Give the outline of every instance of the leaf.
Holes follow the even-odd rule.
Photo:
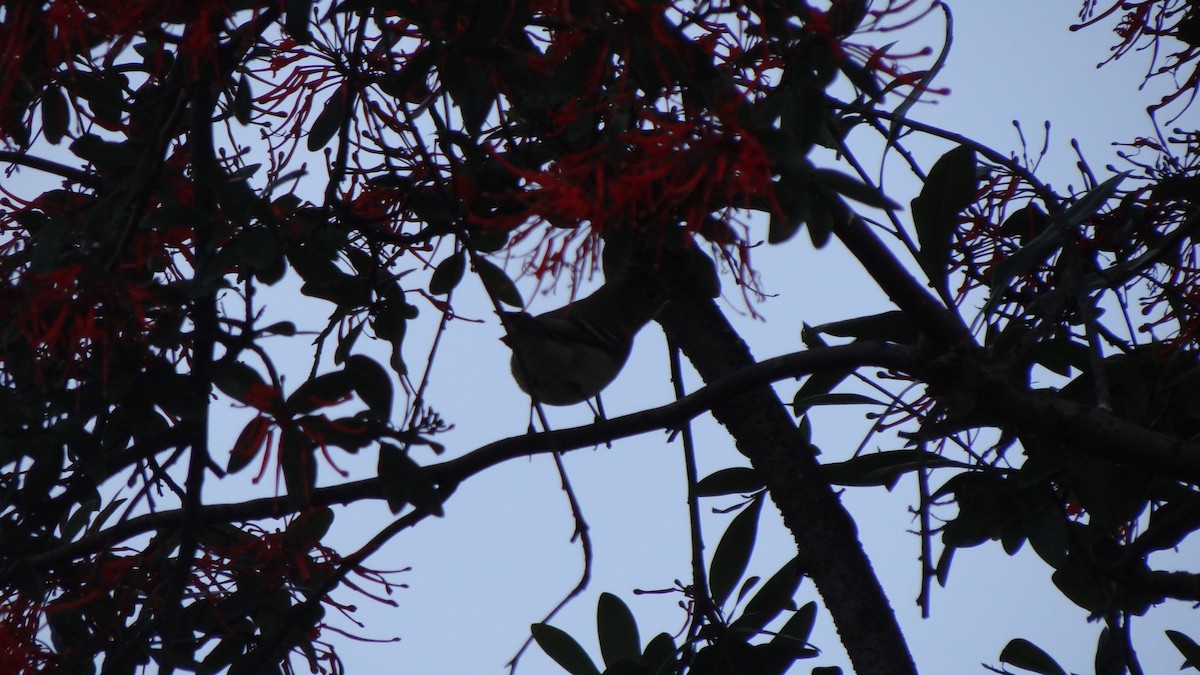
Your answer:
[[[250,464],[263,448],[271,422],[269,418],[259,415],[250,421],[241,432],[232,447],[226,469],[227,474],[236,473]]]
[[[237,250],[239,261],[251,270],[263,270],[273,265],[280,256],[280,250],[274,234],[265,227],[254,227],[243,231],[237,242]]]
[[[92,514],[96,512],[99,508],[99,501],[98,497],[93,497],[79,503],[79,506],[70,517],[60,524],[60,536],[63,541],[71,541],[86,526],[90,519]]]
[[[721,607],[728,598],[746,570],[756,540],[758,521],[763,499],[755,497],[733,520],[719,542],[711,562],[709,571],[710,593],[715,606]]]
[[[804,222],[807,201],[810,199],[808,190],[802,181],[792,178],[788,173],[779,180],[775,190],[778,208],[769,210],[768,243],[777,244],[788,241],[797,233]]]
[[[223,358],[212,364],[210,373],[213,384],[223,393],[238,401],[245,402],[245,397],[253,386],[267,386],[260,375],[251,367],[235,359]]]
[[[87,533],[92,533],[100,530],[111,515],[123,504],[128,500],[122,498],[113,500],[100,511],[87,527]]]
[[[1131,174],[1127,171],[1111,177],[1086,193],[1068,207],[1063,214],[1062,218],[1067,226],[1078,226],[1096,214],[1115,193],[1121,182]]]
[[[490,297],[500,302],[513,307],[522,307],[524,303],[515,285],[499,267],[482,257],[476,257],[474,261],[474,267]]]
[[[535,641],[546,654],[571,675],[600,675],[600,672],[587,654],[577,641],[568,634],[561,630],[548,624],[539,623],[531,625],[531,632]]]
[[[1094,671],[1096,675],[1126,675],[1127,671],[1123,655],[1122,641],[1120,637],[1115,637],[1106,626],[1100,633],[1097,644],[1094,660]]]
[[[232,111],[236,120],[243,125],[247,125],[251,121],[253,110],[253,96],[249,79],[244,73],[239,80],[232,102]]]
[[[343,370],[324,374],[310,379],[301,384],[286,400],[286,406],[291,412],[303,414],[345,401],[355,387],[354,379],[349,372]]]
[[[447,53],[439,71],[439,75],[446,90],[450,95],[462,116],[464,126],[472,133],[477,133],[483,126],[496,98],[496,92],[490,72],[473,58],[474,54],[468,54],[466,49],[451,49]]]
[[[850,337],[859,340],[880,340],[900,344],[916,344],[919,338],[919,331],[906,314],[898,310],[886,312],[818,325],[812,329],[819,333],[841,337]]]
[[[1200,671],[1200,646],[1192,639],[1188,636],[1178,631],[1172,630],[1166,630],[1165,633],[1174,645],[1185,658],[1185,662],[1179,669],[1190,668]]]
[[[285,28],[288,35],[298,43],[303,44],[308,44],[312,38],[309,27],[309,23],[313,4],[313,0],[286,0],[285,7]]]
[[[761,577],[757,576],[751,576],[744,581],[738,591],[734,605],[740,605],[741,603],[749,593],[752,590],[756,587],[761,580]]]
[[[808,408],[804,405],[804,401],[817,397],[826,395],[853,371],[847,370],[832,370],[818,372],[809,376],[794,396],[793,401],[794,413],[798,416],[802,415]],[[815,333],[810,330],[810,334],[815,336]]]
[[[1066,229],[1076,227],[1095,214],[1114,193],[1119,185],[1129,174],[1125,172],[1110,178],[1088,192],[1069,207],[1060,218],[1051,223],[1036,237],[994,266],[992,273],[989,298],[983,309],[985,315],[991,314],[1001,302],[1013,279],[1032,271],[1042,264],[1061,248],[1064,239],[1063,234]]]
[[[647,645],[640,661],[646,666],[651,669],[651,673],[659,673],[672,672],[668,666],[674,659],[677,650],[672,636],[667,633],[658,633]]]
[[[435,488],[424,471],[406,452],[389,443],[380,443],[377,473],[381,489],[393,513],[397,513],[407,504],[411,503],[416,509],[427,512],[439,517],[443,515],[441,500]]]
[[[355,390],[377,420],[385,421],[391,417],[393,403],[393,388],[392,381],[387,371],[375,361],[363,355],[351,355],[346,362],[345,369],[351,378]]]
[[[600,649],[605,665],[610,666],[622,661],[637,662],[641,653],[641,645],[635,618],[630,610],[621,599],[611,593],[602,593],[599,598],[597,609],[597,626]]]
[[[327,507],[323,507],[305,511],[301,513],[286,526],[283,540],[286,551],[295,554],[303,554],[309,551],[326,536],[333,523],[335,516],[334,511]]]
[[[834,170],[817,168],[812,173],[812,181],[829,189],[843,196],[866,205],[885,210],[896,210],[901,207],[889,198],[880,190],[846,174]]]
[[[43,133],[47,141],[56,146],[67,133],[70,119],[68,100],[60,87],[47,87],[43,94],[41,108]]]
[[[348,85],[344,83],[337,87],[326,103],[314,122],[307,138],[307,146],[308,150],[315,152],[325,147],[328,143],[340,129],[346,116],[348,99]]]
[[[431,276],[429,288],[431,294],[438,295],[446,295],[457,286],[464,276],[466,259],[465,250],[461,250],[443,260],[435,269]]]
[[[47,220],[42,226],[37,229],[32,241],[32,250],[29,256],[29,272],[41,274],[48,273],[54,269],[67,240],[67,235],[70,229],[70,222],[65,218],[57,217]]]
[[[756,632],[762,629],[783,611],[795,607],[794,596],[804,576],[798,558],[793,558],[776,572],[749,601],[741,615],[731,626],[734,630],[743,629]]]
[[[782,640],[795,642],[803,645],[808,643],[812,631],[815,625],[817,606],[815,602],[810,601],[795,612],[778,632],[772,641]]]
[[[828,394],[820,394],[802,399],[794,397],[793,404],[797,410],[797,415],[802,414],[810,408],[821,405],[834,405],[838,406],[855,405],[875,405],[884,406],[884,403],[864,395],[851,393],[832,393]]]
[[[1065,671],[1045,652],[1035,645],[1026,640],[1018,638],[1010,641],[1000,654],[1000,660],[1005,663],[1043,675],[1067,675]]]
[[[334,352],[334,363],[339,365],[344,363],[348,359],[352,352],[354,345],[363,332],[366,322],[359,322],[354,324],[344,335],[340,336],[338,344]]]
[[[904,474],[923,468],[958,467],[962,464],[927,451],[906,449],[866,454],[841,462],[825,464],[821,466],[822,472],[829,482],[836,485],[855,486],[884,486],[891,489]]]
[[[764,484],[758,474],[753,468],[745,467],[730,467],[713,473],[698,482],[696,488],[696,497],[709,497],[733,494],[746,494],[756,492],[764,488]]]
[[[950,249],[954,233],[958,225],[958,215],[974,201],[978,186],[975,150],[966,146],[959,146],[944,154],[930,170],[920,194],[912,202],[912,216],[920,247],[919,262],[933,283],[939,287],[944,284],[950,261]]]

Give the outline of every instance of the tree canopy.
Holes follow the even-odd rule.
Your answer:
[[[1194,0],[1084,1],[1076,31],[1116,20],[1111,59],[1149,53],[1148,78],[1174,83],[1147,111],[1154,133],[1115,141],[1118,164],[1096,168],[1079,155],[1079,186],[1059,190],[1040,177],[1038,151],[998,149],[922,120],[920,102],[947,95],[937,84],[953,34],[950,6],[937,0],[715,3],[428,0],[25,1],[0,4],[0,393],[0,668],[6,672],[342,672],[336,617],[353,617],[355,602],[385,602],[412,578],[372,564],[382,546],[446,514],[459,486],[514,460],[545,455],[559,470],[585,564],[572,598],[586,585],[594,551],[563,455],[657,430],[684,449],[692,563],[673,592],[689,615],[685,629],[642,641],[635,616],[617,593],[599,596],[596,655],[545,616],[529,638],[570,674],[835,672],[810,639],[818,611],[829,614],[855,673],[917,673],[917,667],[839,491],[912,484],[924,606],[935,583],[947,585],[955,551],[983,545],[1035,551],[1063,595],[1104,626],[1094,654],[1096,673],[1141,673],[1133,621],[1167,601],[1200,602],[1200,569],[1165,569],[1154,555],[1183,545],[1200,526],[1200,268],[1197,261],[1200,131],[1182,125],[1200,85],[1200,8]],[[452,426],[488,426],[487,413],[447,419],[442,402],[480,383],[447,367],[441,345],[449,333],[482,323],[512,330],[500,312],[527,308],[529,291],[554,290],[564,306],[594,278],[650,279],[666,300],[653,318],[668,340],[674,399],[576,427],[554,429],[538,404],[528,433],[468,448],[445,443]],[[845,247],[893,307],[861,317],[848,298],[844,320],[804,328],[794,352],[757,362],[727,312],[754,312],[774,271],[754,265],[756,248],[798,244]],[[795,542],[796,555],[766,580],[746,574],[763,509],[776,508]],[[818,406],[867,406],[858,449],[817,449],[809,411]],[[691,424],[711,415],[746,461],[699,476]],[[1062,673],[1053,649],[1014,637],[990,663],[1041,673]],[[385,503],[393,513],[353,549],[332,545],[352,504]],[[945,42],[913,54],[896,49],[891,34],[920,22],[946,26]],[[1200,636],[1186,626],[1167,633],[1186,665],[1200,670]],[[881,172],[906,172],[922,186],[910,201],[881,186]],[[455,303],[468,285],[483,289],[495,315]],[[927,138],[946,144],[940,158],[926,165],[909,148]],[[795,602],[803,578],[814,584],[822,604]],[[858,147],[875,143],[887,167],[867,166]],[[700,514],[721,499],[723,529]]]

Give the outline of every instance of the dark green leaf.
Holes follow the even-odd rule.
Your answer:
[[[380,443],[378,467],[378,479],[384,495],[393,513],[398,513],[405,505],[410,503],[417,509],[441,517],[443,513],[440,497],[422,468],[401,449],[388,443]]]
[[[802,342],[811,349],[828,346],[826,342],[821,338],[819,332],[806,323],[802,324],[801,335]],[[830,391],[832,387],[829,389],[825,389],[824,392]]]
[[[1057,568],[1064,564],[1067,553],[1068,541],[1068,528],[1059,509],[1049,505],[1022,519],[1024,533],[1035,553],[1053,567]]]
[[[247,394],[253,386],[265,386],[265,383],[259,374],[254,369],[239,361],[226,358],[217,361],[211,367],[210,373],[213,384],[225,394],[238,401],[245,402]]]
[[[32,241],[32,251],[30,255],[29,271],[38,274],[44,274],[50,272],[56,267],[59,256],[63,249],[70,227],[70,222],[65,218],[57,217],[46,220],[37,230]]]
[[[816,621],[817,607],[815,602],[810,601],[796,611],[776,634],[772,641],[788,641],[797,646],[807,645]]]
[[[984,306],[984,314],[992,314],[1002,301],[1013,279],[1034,271],[1061,248],[1063,227],[1060,222],[1055,222],[1039,235],[1013,253],[1005,257],[993,267],[989,286],[990,290],[988,302]]]
[[[99,531],[104,525],[109,517],[123,504],[127,501],[125,498],[113,500],[103,508],[89,524],[87,530],[88,533]]]
[[[393,397],[393,388],[391,379],[387,371],[375,361],[363,355],[352,355],[347,359],[345,368],[353,381],[355,390],[374,416],[380,421],[389,419],[392,413]]]
[[[438,295],[447,294],[457,286],[464,276],[466,261],[465,250],[460,250],[441,262],[435,269],[431,277],[429,289],[431,294]]]
[[[669,672],[666,665],[673,661],[677,650],[672,636],[667,633],[659,633],[648,643],[641,660],[644,665],[651,669],[651,673]]]
[[[919,262],[933,283],[938,286],[943,285],[949,267],[951,242],[958,225],[958,215],[974,201],[978,184],[975,151],[967,146],[959,146],[949,151],[938,160],[930,170],[920,194],[912,201],[912,217],[920,246]]]
[[[1189,668],[1200,670],[1200,644],[1198,644],[1190,637],[1178,631],[1172,630],[1166,630],[1165,634],[1184,657],[1185,661],[1180,669]]]
[[[1115,638],[1107,626],[1101,630],[1098,640],[1094,661],[1094,669],[1095,675],[1126,675],[1127,671],[1123,656],[1124,651],[1119,637]]]
[[[243,125],[249,124],[251,120],[253,110],[252,106],[253,102],[253,97],[250,82],[247,76],[243,74],[239,80],[232,103],[232,110],[237,121]]]
[[[1000,228],[1000,233],[1007,237],[1013,237],[1023,243],[1033,239],[1044,231],[1050,224],[1049,216],[1035,203],[1031,202],[1025,206],[1015,211],[1006,218]]]
[[[597,609],[597,624],[599,643],[603,660],[607,667],[622,661],[637,661],[641,654],[641,645],[635,618],[630,610],[621,599],[611,593],[602,593],[599,598]]]
[[[1130,175],[1130,172],[1122,172],[1106,180],[1076,200],[1062,215],[1066,225],[1073,227],[1081,224],[1096,214],[1115,193],[1121,182]]]
[[[53,145],[57,145],[68,131],[70,118],[70,111],[67,99],[61,88],[57,87],[47,87],[44,91],[41,104],[42,128],[45,138]]]
[[[778,183],[776,187],[776,195],[778,208],[770,210],[768,234],[768,243],[777,244],[790,240],[803,225],[809,193],[803,182],[785,175]]]
[[[345,119],[348,107],[348,86],[344,83],[336,88],[317,117],[307,137],[307,146],[310,151],[317,151],[321,149],[337,134]]]
[[[827,244],[831,237],[835,221],[835,214],[830,204],[836,201],[837,197],[829,191],[814,185],[810,190],[810,195],[804,206],[804,219],[813,248],[821,249]]]
[[[314,459],[314,443],[293,425],[281,428],[279,451],[279,462],[290,502],[297,508],[307,504],[317,481],[317,464]]]
[[[861,340],[880,340],[900,344],[916,344],[919,337],[919,331],[904,312],[897,310],[818,325],[813,330],[820,333],[841,337],[849,337]]]
[[[1063,595],[1069,600],[1080,607],[1091,612],[1100,612],[1110,605],[1106,592],[1109,582],[1105,579],[1098,579],[1092,571],[1084,568],[1078,564],[1068,564],[1052,573],[1051,580]]]
[[[761,580],[761,577],[757,576],[751,576],[744,581],[738,591],[734,605],[740,605],[741,603],[749,593],[752,590],[756,587]]]
[[[600,675],[600,672],[585,651],[573,637],[563,631],[548,624],[539,623],[531,625],[531,632],[535,641],[544,652],[571,675]]]
[[[1066,675],[1065,671],[1045,652],[1035,645],[1026,640],[1018,638],[1010,641],[1003,650],[1000,656],[1001,661],[1010,665],[1044,675]]]
[[[260,414],[250,421],[241,432],[232,447],[226,469],[226,473],[233,474],[248,466],[264,447],[271,421]]]
[[[302,555],[308,552],[325,537],[334,522],[334,513],[332,509],[325,507],[302,512],[299,516],[291,521],[286,527],[283,540],[287,551],[294,555]]]
[[[906,449],[866,454],[841,462],[822,465],[822,471],[828,481],[836,485],[859,486],[884,486],[891,489],[903,474],[925,468],[962,466],[957,462],[927,451]]]
[[[286,0],[285,7],[285,28],[288,35],[299,44],[308,44],[312,38],[309,27],[309,23],[311,19],[313,0]]]
[[[710,565],[709,576],[711,597],[717,607],[723,606],[745,571],[754,547],[757,534],[758,521],[763,499],[755,498],[735,517],[719,542]]]
[[[717,471],[702,479],[696,485],[696,495],[700,497],[708,497],[732,494],[747,494],[756,492],[763,489],[764,485],[754,468],[744,467],[732,467]]]
[[[818,372],[809,376],[794,396],[793,405],[797,416],[802,415],[807,409],[803,402],[816,397],[826,395],[850,374],[851,370],[832,370]],[[816,336],[815,332],[808,328],[809,335]]]
[[[490,297],[500,302],[513,307],[523,307],[523,301],[515,285],[504,272],[504,271],[489,261],[481,257],[476,257],[474,261],[475,269]]]
[[[301,384],[286,400],[286,404],[289,411],[302,414],[345,401],[355,388],[354,378],[348,371],[344,370],[324,374],[310,379]]]
[[[344,334],[340,338],[334,353],[334,364],[343,364],[351,354],[353,347],[357,340],[361,335],[366,324],[365,322],[357,322]]]
[[[462,49],[453,49],[448,52],[439,73],[446,90],[450,95],[462,115],[464,126],[473,133],[481,129],[495,101],[496,93],[490,72]]]
[[[81,502],[75,512],[60,525],[60,536],[63,541],[71,541],[88,523],[93,513],[97,511],[99,507],[99,501],[98,497],[93,497]]]
[[[264,227],[252,227],[243,232],[238,242],[238,256],[243,265],[252,270],[266,269],[275,263],[280,254],[279,247],[274,235]]]
[[[849,405],[875,405],[884,406],[885,404],[864,395],[849,393],[833,393],[829,394],[822,394],[802,399],[794,398],[793,404],[797,409],[798,415],[815,406],[826,405],[844,406]]]
[[[260,334],[267,335],[292,336],[296,333],[296,325],[290,321],[281,321],[270,325],[260,330]]]
[[[751,599],[740,616],[731,626],[736,630],[741,629],[756,632],[762,629],[785,609],[791,609],[795,607],[793,598],[804,576],[798,559],[794,558],[776,572]]]
[[[843,196],[866,205],[886,210],[895,210],[901,207],[890,199],[880,190],[864,183],[857,179],[837,171],[817,168],[812,173],[812,180],[817,183]]]

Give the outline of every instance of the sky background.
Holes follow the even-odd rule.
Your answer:
[[[413,568],[397,577],[410,586],[393,594],[397,609],[342,591],[337,598],[357,605],[362,628],[335,619],[331,623],[362,637],[393,642],[335,641],[349,673],[394,672],[458,674],[500,673],[537,622],[577,583],[582,563],[580,548],[569,541],[574,524],[550,457],[510,462],[468,480],[446,504],[446,518],[428,520],[395,538],[367,564],[374,569]],[[1144,109],[1162,94],[1156,86],[1137,92],[1148,60],[1139,54],[1097,70],[1115,39],[1105,26],[1071,34],[1079,3],[1036,0],[989,2],[951,2],[955,18],[954,44],[945,70],[933,84],[951,89],[950,95],[915,107],[908,116],[967,135],[1006,153],[1018,147],[1012,120],[1021,120],[1031,146],[1041,147],[1043,120],[1051,120],[1050,153],[1038,175],[1060,189],[1079,182],[1069,141],[1077,137],[1096,172],[1116,159],[1109,142],[1152,132]],[[957,552],[947,588],[932,593],[933,618],[922,620],[915,602],[920,584],[919,545],[909,507],[917,501],[914,484],[908,480],[893,489],[849,489],[842,498],[859,524],[861,538],[892,603],[922,673],[984,673],[981,662],[997,665],[999,652],[1011,638],[1024,637],[1043,647],[1071,672],[1089,673],[1099,625],[1086,623],[1084,611],[1065,601],[1049,581],[1050,569],[1028,550],[1006,557],[997,542]],[[660,632],[677,633],[686,625],[678,594],[634,596],[633,589],[664,589],[689,578],[688,528],[682,450],[657,433],[615,442],[612,447],[571,452],[564,458],[593,537],[595,556],[590,588],[551,622],[575,636],[599,662],[595,636],[596,596],[605,591],[619,595],[634,611],[644,642]],[[814,251],[803,233],[784,245],[757,248],[753,260],[771,297],[754,308],[763,318],[751,318],[727,275],[723,307],[759,359],[800,350],[800,324],[814,325],[891,309],[839,243]],[[456,311],[481,323],[456,322],[442,344],[427,401],[457,427],[441,439],[450,458],[500,438],[524,433],[529,402],[510,379],[507,349],[477,281],[469,277],[455,293]],[[603,397],[610,417],[671,401],[662,333],[653,324],[640,335],[631,363]],[[1134,628],[1147,673],[1175,671],[1183,660],[1162,635],[1163,627],[1187,631],[1196,621],[1178,604]],[[813,413],[814,439],[827,462],[847,458],[858,446],[869,425],[861,408]],[[388,523],[393,516],[379,506],[356,505],[338,513],[331,545],[350,552]],[[795,553],[791,538],[768,505],[749,572],[767,577]],[[706,417],[694,422],[701,476],[729,466],[746,465],[724,430]],[[818,665],[848,665],[823,608],[812,643],[824,652],[818,659],[800,662],[792,672],[806,672]],[[906,205],[919,187],[894,155],[886,163],[885,186],[892,199]],[[942,26],[933,16],[924,25],[892,35],[899,51],[941,44]],[[412,364],[422,364],[437,317],[428,312],[413,326],[405,348]],[[518,673],[532,675],[562,672],[534,646],[525,654]],[[308,304],[282,285],[276,319],[308,314]],[[548,410],[555,428],[588,423],[592,414],[584,408]],[[339,457],[339,465],[359,476],[373,475],[375,456],[365,451],[361,457]],[[909,141],[926,168],[949,144]],[[710,554],[730,516],[709,516],[705,534]],[[879,140],[857,130],[847,141],[870,157]],[[234,411],[220,431],[231,443],[244,423],[245,411]],[[563,295],[534,298],[530,309],[538,313],[564,303]],[[251,488],[247,471],[218,489]],[[796,597],[799,605],[818,597],[807,580]],[[733,505],[736,498],[705,501],[704,511]],[[798,383],[781,382],[776,389],[789,402]],[[893,439],[880,437],[866,449],[896,449]],[[441,461],[430,453],[417,453],[418,462]],[[298,379],[308,366],[297,361],[291,370]]]

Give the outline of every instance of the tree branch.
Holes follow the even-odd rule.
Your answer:
[[[864,342],[784,355],[741,369],[667,405],[578,427],[505,438],[486,445],[457,458],[425,467],[426,475],[447,495],[466,479],[507,461],[538,454],[587,448],[609,441],[663,429],[675,429],[732,397],[774,381],[802,376],[818,371],[871,366],[902,370],[912,366],[911,348],[879,343]],[[23,562],[39,570],[45,570],[143,534],[178,527],[182,521],[182,512],[178,509],[141,515],[48,551],[23,557]],[[278,497],[266,497],[235,503],[204,506],[199,515],[199,523],[210,524],[281,518],[295,513],[295,506]],[[313,508],[349,504],[360,500],[384,498],[374,478],[314,490],[308,505]],[[14,570],[5,568],[0,574],[0,585],[9,583]]]
[[[948,308],[927,291],[897,259],[854,210],[839,199],[829,204],[835,211],[834,233],[858,260],[894,304],[917,323],[920,330],[938,346],[944,348],[954,345],[974,343],[969,330],[954,311]]]
[[[890,605],[857,538],[855,522],[841,504],[823,475],[810,447],[799,433],[787,410],[772,389],[763,385],[737,397],[730,396],[713,406],[713,415],[729,430],[741,452],[747,456],[765,483],[795,540],[803,569],[814,581],[831,614],[855,670],[860,675],[893,674],[916,675],[916,668]],[[686,298],[671,301],[657,319],[669,336],[677,343],[707,383],[749,367],[754,361],[743,341],[710,298]]]

